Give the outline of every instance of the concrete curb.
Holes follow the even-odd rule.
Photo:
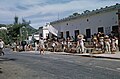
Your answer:
[[[114,57],[101,56],[96,56],[93,54],[89,55],[79,54],[67,53],[55,53],[53,54],[65,55],[66,55],[79,56],[87,57],[100,58],[101,58],[114,59],[120,60],[120,58]]]
[[[100,58],[104,58],[111,59],[115,59],[120,60],[120,58],[114,57],[110,57],[100,56],[88,55],[77,55],[80,56],[87,57]],[[76,55],[75,54],[75,56],[76,56]]]
[[[120,60],[120,58],[110,57],[98,56],[94,56],[92,57],[99,58],[105,58],[112,59],[116,59]]]
[[[96,54],[88,54],[87,52],[86,54],[78,54],[78,53],[65,53],[65,52],[49,52],[49,51],[46,51],[47,54],[58,54],[58,55],[72,55],[73,56],[93,57],[93,58],[107,58],[107,59],[117,59],[117,60],[120,60],[120,57],[119,58],[118,57],[108,57],[108,56],[95,56]],[[35,51],[30,51],[29,53],[39,53],[39,51],[36,51],[36,52]],[[25,53],[25,52],[21,52],[21,53]],[[27,52],[26,52],[27,53]],[[48,53],[49,52],[49,53]]]

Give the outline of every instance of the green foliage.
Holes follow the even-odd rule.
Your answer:
[[[30,35],[36,32],[37,30],[33,28],[28,28],[31,26],[27,27],[26,28],[28,32],[28,35]]]
[[[69,16],[70,18],[81,15],[78,13],[73,13],[73,14]]]
[[[2,38],[7,45],[9,41],[8,40],[7,31],[5,30],[0,30],[0,38]]]
[[[0,24],[0,27],[6,27],[6,25],[4,24]]]
[[[73,13],[73,16],[77,16],[81,14],[78,13]]]
[[[23,19],[23,22],[18,24],[18,16],[17,19],[13,18],[15,19],[15,23],[13,24],[6,25],[4,24],[0,24],[0,27],[7,27],[7,30],[0,30],[0,37],[2,37],[2,38],[5,42],[6,44],[11,43],[16,40],[19,41],[21,41],[27,39],[28,35],[30,35],[37,31],[37,30],[32,27],[28,24],[32,23],[30,21],[28,22]]]
[[[22,26],[22,24],[15,24],[9,27],[8,28],[8,36],[10,36],[12,40],[19,40],[18,37],[19,35],[20,37],[20,29]]]

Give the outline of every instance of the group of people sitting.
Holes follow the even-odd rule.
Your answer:
[[[93,44],[97,51],[98,49],[96,48],[100,48],[101,49],[103,53],[109,53],[114,52],[118,50],[118,38],[116,36],[112,35],[106,35],[103,33],[99,32],[99,33],[94,35],[92,38]]]
[[[34,49],[33,48],[33,46],[31,45],[26,44],[23,46],[23,50],[30,50],[35,50],[40,52],[40,54],[44,53],[45,49],[47,49],[51,47],[54,52],[55,50],[55,48],[60,49],[62,49],[62,51],[67,50],[72,50],[70,49],[75,48],[76,50],[76,52],[83,53],[85,52],[86,44],[85,46],[86,39],[83,38],[85,38],[84,35],[80,34],[77,36],[77,41],[75,41],[69,37],[65,39],[59,40],[61,39],[52,40],[50,41],[43,39],[41,36],[40,40],[35,42],[35,46]],[[106,35],[103,33],[99,32],[99,33],[93,35],[90,42],[92,42],[92,45],[95,50],[101,50],[103,54],[104,53],[109,53],[114,52],[118,50],[118,38],[114,36],[110,36]]]
[[[98,33],[93,35],[90,42],[89,40],[90,43],[91,41],[92,46],[93,49],[97,51],[99,51],[99,50],[103,53],[109,53],[116,52],[118,49],[119,51],[118,46],[118,38],[117,37],[113,35],[114,36],[110,35],[112,36],[106,35],[104,33],[98,32]],[[63,40],[60,42],[57,43],[59,44],[54,44],[54,41],[53,44],[54,48],[56,46],[54,45],[58,46],[56,45],[61,44],[62,49],[65,49],[63,50],[68,49],[70,50],[71,48],[75,48],[76,50],[76,52],[83,53],[86,51],[86,47],[87,47],[85,44],[86,41],[87,43],[88,41],[85,40],[87,39],[84,39],[84,35],[80,34],[77,36],[77,42],[75,42],[68,37],[66,40]]]

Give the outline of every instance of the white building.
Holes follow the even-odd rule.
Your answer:
[[[33,36],[35,40],[39,40],[39,34],[34,34]]]
[[[44,37],[42,38],[46,39],[49,33],[49,32],[46,26],[42,27],[40,27],[38,32],[35,33],[30,36],[28,36],[28,40],[30,41],[37,40],[37,41],[41,38],[39,37]]]
[[[49,33],[49,32],[46,26],[41,27],[39,29],[39,33],[40,37],[44,37],[42,38],[46,39]]]
[[[31,41],[32,39],[32,35],[30,36],[28,36],[28,40]]]
[[[104,32],[106,34],[110,34],[112,30],[114,30],[118,29],[119,22],[118,21],[118,13],[117,15],[119,8],[120,10],[120,4],[118,4],[111,6],[107,7],[107,6],[104,8],[102,8],[91,11],[86,10],[85,12],[77,16],[70,17],[61,19],[61,20],[56,21],[49,23],[56,28],[60,33],[61,31],[61,37],[67,38],[68,36],[72,36],[76,38],[79,33],[80,35],[80,33],[85,35],[88,37],[86,38],[91,38],[91,35],[95,34],[93,33]],[[119,31],[114,31],[117,32]]]
[[[7,28],[5,27],[0,27],[0,30],[7,30]]]

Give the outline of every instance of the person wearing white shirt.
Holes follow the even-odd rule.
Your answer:
[[[44,45],[44,40],[42,36],[39,41],[39,49],[41,55],[43,50],[43,54],[44,52],[45,46]]]
[[[2,39],[0,39],[0,57],[3,53],[4,56],[3,47],[4,49],[4,41],[3,43]]]
[[[84,45],[84,40],[86,39],[82,39],[85,37],[81,34],[76,37],[78,37],[77,46],[79,51],[80,49],[80,52],[84,53],[85,46]]]

